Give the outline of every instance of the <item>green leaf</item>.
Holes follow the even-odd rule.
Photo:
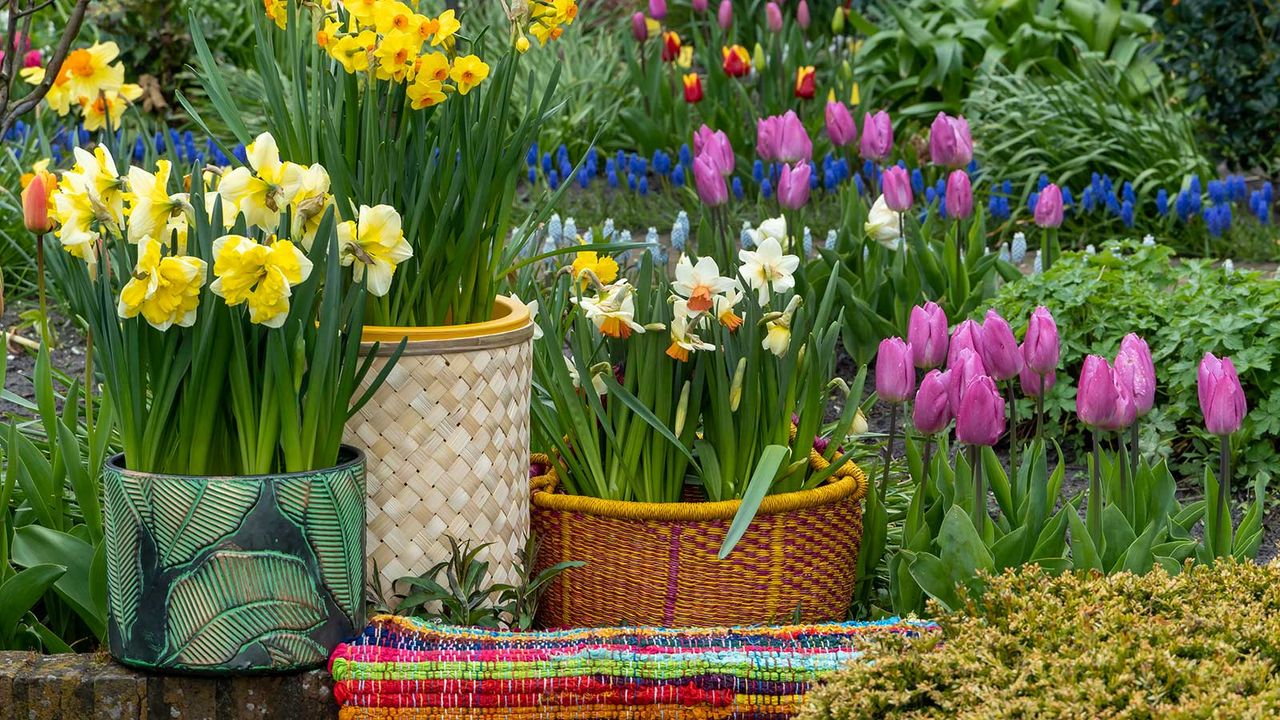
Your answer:
[[[947,566],[940,558],[928,553],[914,553],[905,550],[902,554],[907,558],[911,575],[925,592],[950,611],[957,611],[961,606],[961,601],[956,591],[957,584]]]
[[[764,498],[767,494],[780,469],[784,466],[790,454],[790,449],[784,446],[769,445],[764,450],[743,496],[740,507],[733,520],[719,551],[719,559],[726,559],[748,528]]]
[[[1084,570],[1091,569],[1103,572],[1103,565],[1094,543],[1083,523],[1076,512],[1070,510],[1067,514],[1070,525],[1070,535],[1073,565],[1076,570]]]
[[[65,566],[42,564],[29,567],[17,573],[0,585],[0,637],[12,638],[16,630],[19,621],[41,598],[52,584],[66,572]]]
[[[29,525],[14,530],[12,556],[15,563],[25,567],[32,567],[43,564],[52,564],[65,567],[67,571],[55,581],[54,588],[58,595],[71,606],[98,639],[104,638],[106,631],[106,607],[96,603],[90,580],[91,568],[96,551],[94,547],[80,537],[36,525]]]
[[[992,572],[995,568],[994,559],[973,524],[968,514],[958,506],[952,506],[944,518],[938,536],[941,559],[950,570],[953,580],[964,584],[972,589],[977,589],[976,579],[978,571]]]

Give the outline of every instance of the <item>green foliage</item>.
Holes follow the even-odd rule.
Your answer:
[[[1280,63],[1280,9],[1274,0],[1237,0],[1228,3],[1215,0],[1186,0],[1165,4],[1157,28],[1166,35],[1161,59],[1168,71],[1186,84],[1186,101],[1194,106],[1213,151],[1228,162],[1247,168],[1259,167],[1274,170],[1280,160]]]
[[[874,0],[866,18],[854,15],[855,28],[868,35],[855,60],[864,96],[876,106],[895,108],[897,116],[925,120],[940,111],[959,112],[980,72],[999,66],[1041,75],[1052,75],[1077,66],[1080,56],[1090,54],[1106,59],[1141,88],[1158,81],[1158,72],[1150,58],[1140,52],[1154,18],[1124,7],[1119,0],[914,0],[907,2]]]
[[[938,616],[941,631],[916,638],[894,637],[872,646],[863,660],[808,694],[804,720],[877,718],[971,720],[1020,717],[1087,718],[1113,717],[1140,718],[1273,717],[1280,712],[1280,598],[1280,564],[1225,563],[1193,567],[1175,576],[1158,569],[1144,575],[1055,574],[1032,566],[989,579],[984,594],[970,593],[959,611]]]
[[[1075,381],[1086,353],[1113,357],[1124,334],[1133,332],[1145,337],[1153,352],[1158,380],[1156,407],[1142,422],[1142,448],[1164,454],[1176,476],[1200,478],[1204,466],[1217,460],[1218,440],[1204,429],[1196,391],[1198,365],[1205,352],[1231,356],[1241,377],[1249,408],[1241,431],[1234,435],[1234,485],[1260,478],[1268,480],[1280,472],[1280,378],[1273,371],[1280,359],[1280,326],[1273,321],[1280,313],[1280,281],[1249,271],[1228,271],[1200,260],[1172,263],[1172,251],[1162,246],[1147,247],[1131,242],[1108,242],[1095,254],[1067,253],[1047,272],[1004,286],[992,304],[1006,318],[1025,318],[1039,304],[1052,310],[1062,336],[1062,356],[1067,361],[1057,374],[1057,383],[1046,400],[1046,418],[1051,436],[1066,439],[1070,454],[1078,454],[1085,434],[1077,431],[1075,412]]]

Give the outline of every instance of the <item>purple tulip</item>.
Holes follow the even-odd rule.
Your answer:
[[[661,21],[667,16],[667,5],[665,0],[649,0],[648,4],[649,14],[653,19]]]
[[[934,369],[925,375],[919,386],[913,406],[913,423],[917,431],[926,435],[936,434],[944,430],[952,419],[952,410],[949,397],[951,372]]]
[[[777,33],[782,30],[782,16],[779,6],[772,0],[766,4],[765,13],[767,26],[770,32]]]
[[[695,12],[700,13],[706,12],[708,8],[708,0],[692,0],[692,8]]]
[[[1132,395],[1116,375],[1114,370],[1105,358],[1090,354],[1085,359],[1077,390],[1077,413],[1081,421],[1088,426],[1105,431],[1118,430],[1133,422],[1136,417],[1136,408]]]
[[[966,348],[961,350],[957,357],[955,364],[949,366],[947,370],[951,373],[950,382],[950,393],[949,398],[952,405],[953,412],[957,410],[962,399],[964,391],[973,380],[979,377],[988,377],[980,356],[974,351]]]
[[[807,0],[800,0],[797,6],[796,15],[797,21],[801,28],[807,30],[811,23],[811,18]]]
[[[908,332],[908,341],[913,350],[913,362],[918,369],[929,369],[941,366],[946,361],[949,342],[947,318],[942,308],[933,302],[927,302],[922,306],[914,306],[910,314]]]
[[[643,13],[637,12],[632,15],[631,22],[631,28],[633,36],[638,42],[643,42],[647,40],[648,36],[648,28],[646,19]]]
[[[956,431],[958,441],[972,445],[994,446],[1005,431],[1005,403],[991,378],[984,375],[976,378],[970,382],[963,392],[959,406],[955,409],[957,424]]]
[[[727,136],[723,131],[713,131],[705,124],[693,135],[694,156],[707,155],[715,164],[721,175],[726,176],[732,175],[736,165],[736,160],[733,149]]]
[[[1063,200],[1060,188],[1055,184],[1050,183],[1040,190],[1034,212],[1034,220],[1036,225],[1042,228],[1055,228],[1060,226],[1063,220]]]
[[[875,376],[877,394],[881,400],[893,404],[905,402],[911,397],[915,383],[915,369],[912,363],[910,346],[899,337],[892,337],[881,341],[876,357]]]
[[[1147,342],[1135,334],[1131,333],[1124,337],[1114,365],[1122,380],[1129,388],[1133,395],[1138,418],[1144,416],[1153,408],[1157,383],[1154,364]]]
[[[728,189],[724,177],[721,173],[716,161],[704,153],[696,157],[693,164],[693,171],[696,191],[702,202],[709,207],[715,207],[726,203],[728,199]]]
[[[893,142],[893,129],[889,114],[885,111],[880,111],[874,114],[869,113],[865,114],[860,147],[860,156],[864,159],[883,160],[891,155]]]
[[[952,334],[948,351],[947,364],[948,368],[955,367],[961,350],[968,349],[976,354],[980,354],[981,340],[981,326],[975,321],[968,319],[961,322]]]
[[[989,375],[998,381],[1006,381],[1018,376],[1024,365],[1022,354],[1010,326],[994,309],[988,311],[982,325],[980,349],[984,365]]]
[[[1247,402],[1236,370],[1230,357],[1218,358],[1211,353],[1206,353],[1198,368],[1198,392],[1200,406],[1205,419],[1206,428],[1210,433],[1221,436],[1229,435],[1240,429],[1243,419],[1247,412]]]
[[[777,119],[777,130],[775,150],[777,160],[786,163],[808,162],[812,156],[812,142],[804,126],[794,111],[790,110]]]
[[[857,135],[856,126],[850,112],[844,103],[837,101],[832,101],[827,103],[825,114],[826,128],[827,133],[833,145],[837,147],[842,147],[854,141]]]
[[[1026,365],[1037,374],[1044,375],[1051,373],[1057,368],[1060,358],[1060,342],[1058,329],[1055,321],[1050,312],[1044,306],[1039,306],[1031,313],[1023,345],[1023,357]]]
[[[810,165],[806,162],[798,162],[793,166],[783,164],[777,187],[777,198],[781,207],[789,209],[798,209],[805,206],[809,198],[810,188]]]
[[[913,203],[913,198],[910,177],[905,168],[894,166],[882,172],[881,186],[886,204],[890,209],[896,212],[904,212],[910,209]]]
[[[731,0],[722,0],[718,8],[717,19],[718,24],[722,30],[727,30],[732,26],[733,20],[733,10]]]
[[[949,175],[946,186],[945,203],[947,217],[957,219],[966,219],[972,215],[973,209],[973,199],[971,183],[969,176],[965,170],[957,169]]]
[[[1023,393],[1026,397],[1037,398],[1047,394],[1056,383],[1056,371],[1051,371],[1044,375],[1039,374],[1028,365],[1024,365],[1023,370],[1018,374]],[[1024,345],[1024,358],[1025,356],[1025,343]]]
[[[962,117],[950,117],[940,111],[932,123],[930,135],[930,159],[934,164],[954,168],[961,168],[969,164],[973,157],[973,145],[967,121]]]
[[[757,120],[757,140],[756,151],[759,159],[767,163],[776,161],[778,157],[778,143],[780,120],[780,116],[771,116]]]

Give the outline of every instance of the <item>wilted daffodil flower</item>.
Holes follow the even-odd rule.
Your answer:
[[[179,327],[189,327],[194,323],[201,289],[206,279],[206,263],[199,258],[187,256],[162,256],[161,244],[153,238],[144,238],[139,244],[139,256],[131,278],[122,289],[117,308],[118,316],[128,319],[141,314],[149,324],[163,332],[176,323]]]
[[[404,237],[401,218],[395,209],[388,205],[360,206],[358,220],[340,223],[337,228],[341,265],[353,267],[353,275],[356,281],[366,280],[369,293],[380,297],[387,294],[396,266],[413,255],[412,248]]]
[[[277,239],[267,244],[261,244],[247,237],[236,235],[226,235],[213,242],[215,280],[209,288],[214,294],[224,298],[228,306],[236,306],[247,302],[251,322],[275,328],[282,326],[288,314],[292,287],[306,280],[312,271],[313,263],[290,241]]]

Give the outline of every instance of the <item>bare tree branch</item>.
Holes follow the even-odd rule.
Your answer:
[[[46,71],[43,79],[33,90],[15,102],[11,102],[10,94],[14,76],[11,69],[0,74],[0,136],[7,134],[19,117],[33,109],[48,93],[83,23],[90,0],[76,0],[60,39],[46,66]],[[17,9],[18,0],[10,0],[10,38],[16,25],[15,11],[24,12]],[[6,66],[11,66],[10,58],[6,57]],[[37,6],[33,5],[28,11],[33,11]],[[15,51],[13,61],[17,60]]]

